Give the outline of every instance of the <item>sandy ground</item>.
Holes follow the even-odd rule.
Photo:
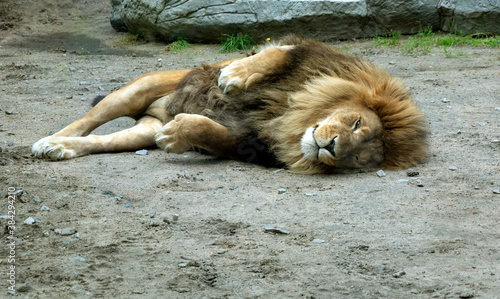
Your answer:
[[[152,148],[145,157],[134,153],[98,154],[60,163],[31,158],[30,146],[37,140],[59,130],[88,111],[92,97],[108,93],[137,76],[153,70],[184,68],[237,56],[242,54],[219,54],[217,45],[199,45],[179,53],[165,51],[165,44],[152,43],[124,48],[116,47],[124,35],[113,31],[108,22],[109,1],[5,1],[0,1],[0,181],[1,208],[0,297],[7,296],[11,282],[15,283],[15,296],[27,298],[425,298],[499,298],[500,274],[500,194],[495,193],[500,187],[500,62],[498,49],[451,48],[454,58],[447,58],[442,49],[434,49],[430,56],[402,56],[397,49],[377,48],[370,40],[337,44],[343,49],[375,62],[406,81],[427,117],[432,134],[429,159],[408,175],[407,171],[388,171],[383,178],[373,172],[330,175],[303,176],[235,161],[228,161],[192,152],[184,155],[167,154]],[[118,120],[99,129],[101,133],[114,131],[132,124],[131,120]],[[290,234],[270,233],[265,230],[266,225],[285,230]],[[16,202],[9,202],[9,191],[17,190]],[[23,224],[29,217],[36,217],[35,224]],[[7,218],[9,206],[15,217]],[[7,224],[14,219],[15,230]]]

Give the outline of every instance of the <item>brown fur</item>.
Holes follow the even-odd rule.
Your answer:
[[[264,146],[259,153],[265,157],[259,162],[265,162],[271,157],[295,171],[309,173],[333,171],[335,167],[311,162],[304,158],[300,148],[300,140],[306,129],[327,116],[339,107],[351,107],[354,111],[360,107],[366,107],[374,111],[379,117],[382,123],[385,160],[382,166],[393,169],[410,167],[422,161],[426,154],[427,143],[426,139],[427,131],[422,113],[415,104],[406,88],[398,81],[372,64],[334,50],[318,42],[291,37],[282,41],[281,44],[297,46],[287,55],[287,61],[268,78],[251,89],[235,95],[224,95],[216,85],[220,69],[207,66],[193,71],[180,82],[176,92],[166,107],[168,112],[174,114],[183,112],[204,115],[227,127],[238,140],[238,144],[248,143],[251,138]],[[236,150],[230,158],[247,159]]]

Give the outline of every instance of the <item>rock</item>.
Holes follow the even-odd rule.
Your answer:
[[[268,232],[282,234],[290,234],[290,231],[284,230],[280,228],[276,228],[270,225],[265,225],[265,231]]]
[[[405,271],[400,271],[393,274],[394,279],[395,278],[399,278],[407,274],[406,273]]]
[[[455,33],[460,33],[466,35],[476,33],[485,33],[496,34],[500,33],[500,4],[498,1],[485,0],[467,1],[445,0],[440,0],[437,7],[440,17],[440,26],[443,31]]]
[[[69,260],[72,261],[79,261],[84,262],[87,260],[81,257],[75,256],[72,257],[69,257]]]
[[[386,175],[384,171],[382,170],[380,170],[375,173],[380,177],[385,177]]]
[[[25,283],[26,284],[24,284],[17,288],[17,291],[20,292],[27,292],[31,290],[32,289],[29,285]]]
[[[35,217],[29,217],[24,221],[24,225],[25,224],[31,225],[37,223],[41,223],[41,220],[40,220]]]
[[[44,205],[39,209],[42,211],[49,211],[50,209],[50,208]]]
[[[495,194],[500,194],[500,189],[494,189],[493,192]]]
[[[445,98],[441,100],[443,101],[441,102],[445,103],[449,103],[451,101],[446,98]]]
[[[305,195],[310,197],[315,196],[317,196],[317,194],[315,193],[310,192],[312,193],[305,193]]]
[[[458,170],[458,167],[454,166],[450,166],[449,169],[449,170],[454,171]]]
[[[278,190],[278,194],[282,194],[286,193],[286,189],[282,188],[281,188],[279,189]]]
[[[72,227],[67,227],[62,229],[58,228],[54,229],[55,234],[56,233],[64,236],[71,235],[75,234],[77,232],[76,228]]]
[[[406,173],[407,176],[410,177],[414,177],[419,176],[419,172],[413,169],[408,169]]]
[[[313,239],[312,242],[315,243],[323,243],[326,241],[322,239]]]
[[[148,155],[148,150],[142,149],[144,150],[139,150],[135,152],[137,155]]]
[[[421,180],[417,180],[416,183],[417,186],[420,187],[424,187],[424,185]]]
[[[128,31],[141,35],[149,40],[156,39],[175,41],[180,36],[193,42],[220,42],[221,34],[235,34],[239,32],[247,33],[255,39],[264,41],[267,37],[275,38],[291,32],[320,40],[347,39],[369,37],[387,33],[387,27],[403,34],[416,32],[415,24],[425,27],[438,28],[440,21],[435,0],[394,1],[356,0],[329,0],[307,1],[300,0],[280,1],[258,0],[223,0],[205,1],[201,0],[183,1],[141,0],[111,0],[112,7],[110,15],[110,21],[113,28],[118,31]]]

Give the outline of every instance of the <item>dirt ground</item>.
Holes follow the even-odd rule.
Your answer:
[[[386,171],[386,176],[380,177],[374,172],[304,176],[235,161],[223,160],[193,152],[182,155],[167,154],[158,149],[150,149],[147,156],[133,153],[100,154],[59,162],[34,159],[29,151],[32,143],[59,130],[89,110],[91,99],[100,94],[104,95],[139,75],[153,70],[186,68],[242,55],[218,53],[218,45],[196,45],[191,49],[177,53],[166,51],[163,43],[152,43],[118,47],[124,34],[113,31],[108,21],[109,1],[0,0],[0,190],[1,200],[0,297],[49,298],[482,298],[499,298],[500,274],[500,58],[498,49],[474,48],[453,48],[448,59],[443,50],[435,48],[429,56],[402,56],[397,49],[377,48],[371,40],[338,43],[342,49],[375,62],[405,81],[426,115],[432,133],[430,154],[426,162],[409,173],[405,171]],[[124,119],[98,129],[102,134],[131,125],[133,121]],[[286,230],[289,234],[267,232],[266,225]],[[17,190],[15,202],[9,202],[9,192]],[[8,210],[16,212],[9,220]]]

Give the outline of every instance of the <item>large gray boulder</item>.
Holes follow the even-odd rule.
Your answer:
[[[454,1],[450,1],[449,9],[443,7],[445,1],[431,0],[265,0],[112,0],[111,23],[116,30],[125,30],[140,34],[150,40],[157,39],[169,41],[175,40],[180,36],[193,42],[218,42],[223,34],[247,33],[258,41],[269,37],[274,38],[290,33],[294,33],[322,40],[361,38],[385,34],[392,30],[404,34],[417,32],[421,28],[439,29],[442,22],[438,9],[441,4],[441,11],[448,15],[450,10],[456,13]]]
[[[500,0],[476,0],[472,1],[456,0],[441,0],[438,6],[438,9],[441,16],[441,29],[444,31],[464,34],[481,33],[500,34]]]

